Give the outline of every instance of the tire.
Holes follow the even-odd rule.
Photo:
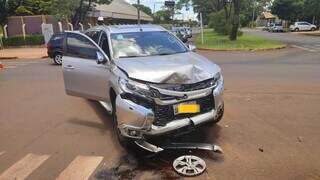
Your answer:
[[[299,28],[295,28],[294,31],[297,32],[299,31]]]
[[[224,113],[224,104],[223,107],[222,106],[221,111],[218,112],[218,117],[217,118],[212,120],[212,121],[209,122],[209,125],[212,125],[210,126],[214,125],[222,120]]]
[[[60,52],[56,53],[55,52],[53,59],[54,63],[58,65],[62,65],[62,57],[63,57],[62,53],[58,53]]]
[[[315,31],[317,29],[313,27],[312,26],[311,31]]]
[[[118,140],[121,146],[124,146],[122,147],[126,148],[130,147],[133,143],[131,140],[123,136],[120,131],[118,127],[118,124],[116,112],[116,107],[115,100],[112,100],[112,119],[113,129],[116,134]]]

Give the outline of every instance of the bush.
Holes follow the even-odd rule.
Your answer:
[[[42,35],[28,35],[24,38],[23,36],[15,36],[6,38],[2,38],[3,45],[6,47],[11,46],[16,46],[33,45],[40,45],[44,44],[44,36]]]
[[[214,29],[218,34],[225,35],[229,35],[231,31],[231,27],[232,27],[229,21],[226,20],[225,15],[223,10],[221,10],[221,11],[213,13],[212,12],[209,16],[209,27]]]
[[[232,29],[232,25],[230,21],[226,20],[225,15],[225,14],[224,10],[221,10],[221,11],[213,13],[212,12],[209,16],[209,27],[214,29],[215,32],[221,35],[230,35]],[[243,32],[242,32],[238,30],[238,36],[242,36]]]

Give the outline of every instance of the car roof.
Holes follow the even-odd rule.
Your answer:
[[[147,24],[142,24],[140,25],[136,24],[134,25],[108,25],[96,26],[89,29],[86,31],[97,30],[101,30],[108,31],[111,33],[121,33],[134,32],[138,32],[145,31],[143,32],[154,31],[166,31],[166,29],[159,25]]]

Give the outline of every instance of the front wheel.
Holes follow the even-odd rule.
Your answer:
[[[58,65],[61,65],[62,63],[62,57],[63,57],[62,53],[55,53],[53,59],[54,63]]]
[[[317,29],[313,27],[312,26],[311,31],[315,31]]]
[[[213,125],[217,123],[222,120],[224,113],[224,104],[221,109],[217,112],[217,117],[211,121],[210,120],[209,125]]]
[[[297,28],[296,27],[295,32],[298,32],[299,30],[299,28]]]
[[[127,138],[122,135],[121,132],[118,127],[118,124],[116,112],[116,107],[115,100],[113,100],[112,103],[112,119],[113,129],[116,134],[118,140],[121,146],[123,146],[125,148],[129,147],[132,143],[132,141],[131,141]]]

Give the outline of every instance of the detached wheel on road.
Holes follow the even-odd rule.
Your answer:
[[[299,28],[295,28],[295,32],[298,32],[299,30]]]
[[[62,63],[62,57],[63,57],[62,53],[55,53],[55,54],[53,58],[54,63],[58,65],[61,65]]]

